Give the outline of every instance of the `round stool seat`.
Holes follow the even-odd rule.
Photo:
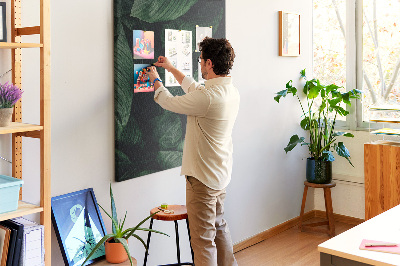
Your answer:
[[[336,185],[336,183],[332,181],[331,183],[323,184],[309,183],[311,182],[305,181],[304,184],[306,186],[316,188],[328,188],[335,187]]]
[[[162,211],[157,207],[153,208],[150,212],[150,214],[154,214],[155,212],[160,211],[151,218],[158,220],[170,221],[174,221],[186,219],[188,218],[187,211],[187,209],[185,205],[168,205],[168,208],[165,210],[171,211],[172,209],[175,213],[166,213]]]

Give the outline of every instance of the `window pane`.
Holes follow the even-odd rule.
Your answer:
[[[364,73],[363,84],[363,89],[364,93],[362,101],[363,107],[363,121],[369,121],[370,118],[400,118],[400,112],[370,112],[368,108],[372,105],[388,105],[399,104],[400,96],[400,81],[399,77],[400,57],[400,22],[399,18],[400,10],[400,0],[363,0],[363,69]]]
[[[325,85],[334,84],[345,87],[346,84],[346,46],[345,39],[346,17],[346,0],[314,0],[313,17],[313,69],[314,77],[318,79]],[[346,119],[338,116],[337,120],[344,120]],[[341,89],[345,93],[345,88]]]

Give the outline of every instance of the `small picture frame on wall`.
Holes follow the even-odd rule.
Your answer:
[[[300,56],[300,14],[292,13],[281,11],[279,11],[279,56]]]
[[[7,36],[6,19],[6,2],[0,2],[0,42],[6,42],[7,40]]]

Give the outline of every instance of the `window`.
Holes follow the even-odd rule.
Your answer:
[[[313,60],[314,70],[314,76],[326,84],[334,83],[339,86],[343,86],[348,89],[358,88],[363,90],[363,98],[352,105],[351,115],[347,116],[347,121],[343,121],[341,125],[349,127],[350,129],[365,128],[369,126],[368,121],[374,116],[389,118],[400,118],[400,112],[370,112],[369,107],[376,105],[400,105],[400,22],[397,17],[400,12],[400,0],[314,0],[313,21],[314,56]]]

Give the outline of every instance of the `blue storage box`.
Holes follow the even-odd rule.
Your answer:
[[[10,212],[13,211],[17,210],[18,206],[19,194],[19,190],[23,183],[23,181],[19,179],[3,175],[0,175],[0,213]]]

